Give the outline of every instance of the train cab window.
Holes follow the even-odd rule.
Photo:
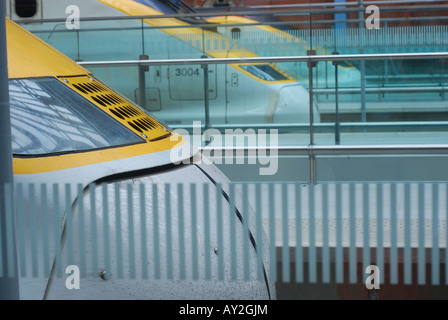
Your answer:
[[[36,15],[37,11],[37,0],[15,0],[15,12],[19,18],[30,18]]]
[[[288,78],[268,64],[254,64],[256,65],[250,64],[252,65],[239,65],[241,68],[261,79],[267,81],[277,81],[288,80]]]
[[[26,156],[84,151],[131,144],[142,143],[143,139],[102,111],[96,106],[54,78],[40,78],[36,79],[13,79],[9,81],[12,137],[12,148],[13,154]]]

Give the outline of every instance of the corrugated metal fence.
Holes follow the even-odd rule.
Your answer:
[[[110,183],[90,186],[84,190],[81,186],[63,185],[17,185],[14,190],[17,239],[18,270],[20,277],[65,276],[66,265],[78,265],[82,277],[98,277],[99,270],[105,270],[116,278],[215,279],[250,279],[263,277],[262,266],[265,260],[270,280],[286,282],[344,282],[348,271],[350,283],[360,283],[358,261],[362,261],[362,270],[371,265],[377,266],[381,273],[381,283],[426,283],[448,285],[448,278],[440,277],[448,271],[448,257],[445,253],[448,238],[447,219],[447,183],[331,183],[325,184],[271,183],[235,184],[213,188],[208,185],[155,185]],[[0,276],[12,275],[15,267],[11,258],[6,264],[0,264]],[[0,235],[0,239],[7,239],[8,252],[11,256],[15,250],[10,245],[13,234],[11,230],[6,236]],[[7,224],[13,220],[12,203],[7,203]],[[278,278],[277,250],[281,261],[281,279]],[[250,253],[256,243],[255,262]],[[430,264],[430,280],[425,276]],[[9,195],[12,190],[7,185],[5,191]],[[323,268],[317,268],[318,260]]]

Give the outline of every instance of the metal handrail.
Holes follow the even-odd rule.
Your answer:
[[[155,26],[144,26],[144,29],[171,29],[196,28],[231,27],[263,26],[269,25],[274,26],[291,25],[289,26],[305,24],[309,25],[310,21],[273,21],[271,22],[237,23],[228,23],[224,24],[216,23],[200,23],[192,25],[187,25],[173,26],[169,25]],[[448,16],[431,16],[427,17],[417,17],[395,18],[381,18],[381,23],[395,22],[399,22],[403,21],[407,22],[416,21],[424,21],[429,20],[433,21],[438,20],[448,20]],[[323,24],[346,23],[360,24],[366,20],[364,19],[339,19],[335,20],[313,20],[311,24]],[[106,27],[104,28],[84,28],[75,30],[78,32],[105,31],[141,30],[141,27],[134,27],[114,28]],[[50,32],[50,30],[33,30],[33,33],[45,33]],[[65,29],[63,30],[54,30],[54,32],[73,32],[73,29]],[[17,21],[18,23],[22,23],[22,21]]]
[[[309,156],[332,155],[367,155],[378,154],[382,155],[387,154],[394,154],[398,155],[407,154],[448,154],[448,144],[428,144],[424,145],[420,144],[399,144],[395,145],[318,145],[296,146],[273,146],[275,147],[266,146],[262,147],[268,150],[273,149],[277,150],[279,155],[300,155]],[[231,152],[236,152],[246,155],[252,154],[260,148],[256,146],[235,146],[231,147],[227,146],[205,146],[198,149],[202,151],[221,151],[221,154],[227,154]]]
[[[152,15],[119,16],[85,17],[80,17],[78,21],[94,21],[117,20],[140,20],[145,19],[186,18],[203,17],[224,16],[247,15],[253,16],[258,15],[292,16],[293,15],[307,16],[321,14],[348,13],[364,12],[366,8],[362,7],[356,8],[345,8],[319,9],[306,11],[300,10],[267,10],[228,12],[229,11],[215,12],[203,12],[174,14]],[[448,10],[448,5],[419,5],[415,6],[380,7],[381,12],[411,11],[420,10]],[[22,19],[16,22],[25,23],[37,23],[60,22],[65,22],[66,18],[52,18],[48,19]]]
[[[367,87],[364,89],[366,93],[397,93],[418,92],[439,92],[448,91],[448,86],[429,86],[427,87]],[[314,88],[313,92],[317,94],[331,94],[335,93],[336,89],[334,88]],[[357,93],[361,92],[361,88],[338,88],[337,91],[339,93],[346,94]]]
[[[389,130],[392,128],[400,127],[400,131],[407,129],[415,131],[415,128],[427,130],[430,128],[434,130],[448,130],[448,121],[408,121],[404,122],[396,121],[388,121],[386,122],[341,122],[340,127],[341,131],[353,132],[354,130],[371,131]],[[213,125],[213,128],[221,132],[238,129],[244,130],[251,129],[261,129],[270,130],[275,129],[281,132],[309,132],[309,124],[299,123],[266,123],[254,125],[252,124],[224,124],[218,123]],[[334,130],[334,123],[322,123],[324,122],[312,124],[317,132],[326,132],[330,130]],[[174,124],[169,126],[174,130],[179,129],[184,129],[188,131],[207,129],[204,125],[200,127],[193,125],[176,125]]]
[[[347,1],[343,2],[325,2],[321,3],[289,4],[275,5],[277,4],[263,5],[247,5],[243,7],[248,8],[257,9],[268,8],[280,9],[299,8],[320,7],[324,7],[331,6],[329,7],[342,6],[358,6],[360,5],[359,1]],[[387,4],[392,4],[413,3],[411,4],[420,3],[439,3],[439,0],[425,0],[421,1],[417,0],[418,1],[412,0],[392,0],[387,2]],[[363,1],[363,5],[370,5],[385,4],[385,1]]]
[[[212,64],[232,64],[280,62],[308,62],[331,61],[370,60],[389,60],[412,59],[444,59],[448,58],[448,52],[421,52],[419,53],[393,53],[371,54],[352,54],[330,55],[319,55],[297,56],[258,57],[236,58],[182,59],[169,59],[147,60],[126,60],[104,61],[83,61],[77,62],[79,65],[87,67],[126,66],[139,66],[162,65],[171,65]]]

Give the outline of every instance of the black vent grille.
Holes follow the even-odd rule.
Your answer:
[[[60,80],[77,91],[91,101],[99,106],[113,117],[149,141],[155,141],[160,140],[171,135],[170,130],[164,127],[153,118],[110,89],[92,77],[86,76],[81,76],[77,77],[72,77],[60,78]]]

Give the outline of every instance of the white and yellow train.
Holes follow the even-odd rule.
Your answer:
[[[150,114],[98,79],[93,74],[10,20],[6,19],[14,181],[18,189],[21,185],[18,222],[20,248],[18,256],[21,272],[38,262],[46,262],[38,269],[39,273],[50,265],[49,274],[29,276],[33,271],[20,279],[20,291],[22,299],[276,299],[275,285],[266,278],[242,279],[239,269],[237,278],[232,278],[230,264],[233,256],[227,245],[230,225],[234,226],[232,233],[236,238],[237,251],[242,258],[245,235],[241,203],[235,200],[235,210],[229,210],[229,181],[213,164],[207,163],[184,138],[162,124]],[[55,268],[57,256],[61,267],[69,265],[90,266],[81,282],[81,290],[67,290],[66,277],[56,275],[62,270]],[[264,236],[261,244],[251,228],[250,248],[245,256],[252,271],[256,274],[258,256],[269,247]],[[148,278],[132,279],[129,259],[136,259],[136,265],[147,266],[149,270]],[[224,262],[222,278],[213,272],[209,279],[205,275],[204,256],[209,258],[210,270],[215,270],[219,259]],[[160,236],[159,246],[160,260],[153,261],[153,234],[156,230]],[[183,246],[185,276],[179,278],[179,246]],[[123,265],[120,278],[115,268],[107,270],[103,248],[108,248],[107,258],[110,266]],[[184,163],[173,164],[172,153],[183,156]],[[147,226],[148,242],[143,241],[142,225]],[[153,265],[159,263],[160,277],[154,277]],[[134,199],[135,210],[132,216],[127,200]],[[222,203],[221,217],[216,211],[215,203]],[[179,184],[183,186],[183,201],[179,201]],[[217,228],[221,228],[224,243],[219,242]],[[141,256],[142,246],[147,246],[147,255]],[[93,202],[92,193],[87,190],[94,190],[98,196]],[[103,242],[99,235],[107,232],[108,236]],[[74,233],[68,238],[69,222]],[[206,232],[210,246],[204,246]],[[98,270],[93,269],[92,260],[97,262]],[[92,246],[95,233],[98,247]],[[34,186],[33,192],[28,192],[30,183]],[[53,240],[48,243],[42,242],[45,237]],[[269,271],[267,265],[263,265],[264,274]],[[47,198],[42,198],[44,185]],[[170,248],[165,235],[170,235]],[[167,270],[172,270],[171,277],[167,277]],[[209,222],[210,229],[204,226],[205,221]],[[130,250],[131,239],[135,255]],[[197,271],[197,279],[190,278]],[[182,207],[182,225],[179,219]],[[154,217],[159,210],[158,222]],[[144,201],[135,201],[143,196]],[[60,194],[54,187],[59,186]]]
[[[135,60],[144,55],[153,60],[167,59],[232,58],[259,57],[256,53],[240,46],[235,47],[233,39],[212,29],[195,25],[193,19],[185,20],[172,17],[167,9],[169,2],[122,0],[85,0],[78,3],[81,18],[98,17],[106,17],[153,16],[142,20],[117,19],[113,20],[81,21],[79,30],[67,30],[64,23],[54,24],[26,23],[25,27],[74,60],[87,61]],[[309,92],[303,87],[309,83],[300,83],[290,75],[271,63],[238,63],[208,65],[208,96],[207,100],[211,124],[303,123],[309,123]],[[199,65],[184,65],[165,65],[151,66],[145,73],[145,101],[139,101],[139,73],[137,67],[87,67],[105,82],[146,109],[169,125],[191,125],[193,121],[205,121],[205,108],[204,69]],[[34,17],[26,17],[27,21],[55,18],[63,19],[67,18],[66,8],[72,3],[68,0],[52,1],[39,2]],[[313,120],[320,123],[320,116],[317,103],[313,102]],[[10,16],[18,22],[24,19],[17,17],[11,4]],[[306,61],[302,64],[306,69]]]

